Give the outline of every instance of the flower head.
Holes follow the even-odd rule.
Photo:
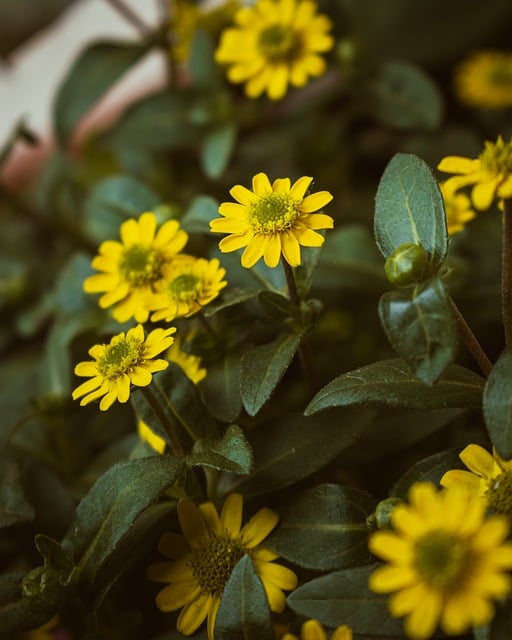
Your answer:
[[[173,342],[172,334],[177,330],[173,327],[153,330],[145,337],[143,326],[139,325],[126,332],[122,332],[112,338],[109,344],[94,345],[88,352],[95,360],[77,364],[74,371],[76,376],[92,378],[77,387],[72,394],[73,399],[81,398],[80,405],[85,405],[101,397],[99,409],[105,411],[117,400],[122,403],[126,403],[130,396],[131,384],[142,387],[149,385],[152,379],[152,374],[167,368],[168,361],[161,359],[154,359],[156,355],[167,349]]]
[[[507,572],[512,566],[512,544],[505,541],[509,530],[507,521],[503,516],[494,515],[486,519],[484,501],[474,499],[464,488],[455,487],[438,492],[432,483],[415,483],[409,491],[409,504],[400,504],[392,511],[391,520],[394,531],[377,531],[370,536],[369,547],[372,552],[386,561],[388,565],[377,569],[370,577],[369,588],[378,593],[396,592],[389,599],[389,607],[392,617],[406,616],[405,625],[406,634],[413,639],[425,639],[431,637],[439,622],[446,635],[458,635],[473,626],[488,624],[495,613],[492,599],[504,597],[510,591],[511,579]]]
[[[302,87],[307,83],[310,76],[315,77],[322,75],[327,67],[322,55],[333,47],[335,39],[328,33],[331,28],[331,21],[324,15],[318,15],[316,4],[313,0],[259,0],[252,6],[239,9],[234,18],[236,26],[225,30],[222,34],[220,44],[215,54],[216,61],[230,66],[227,72],[228,79],[234,83],[245,83],[246,96],[256,98],[266,91],[269,98],[277,100],[285,95],[289,83],[296,87]]]
[[[114,305],[113,316],[118,322],[124,322],[133,317],[138,322],[146,322],[149,316],[149,312],[146,306],[146,299],[154,290],[154,286],[162,277],[162,270],[186,244],[188,236],[174,219],[164,223],[157,232],[157,221],[154,213],[146,212],[141,215],[138,220],[132,219],[123,222],[120,228],[121,242],[107,240],[99,246],[99,254],[92,260],[92,267],[103,273],[90,276],[84,282],[84,291],[88,293],[103,293],[99,300],[99,304],[103,309]]]
[[[453,235],[463,230],[466,223],[475,217],[476,213],[471,206],[471,200],[465,193],[455,192],[446,189],[446,183],[441,183],[440,188],[444,202],[446,216],[447,230],[449,235]]]
[[[450,178],[445,183],[445,190],[452,193],[467,185],[473,185],[471,196],[473,204],[478,210],[488,209],[496,198],[512,198],[512,139],[506,143],[500,135],[496,142],[486,142],[484,150],[477,159],[472,159],[459,156],[447,156],[439,164],[437,168],[441,171],[448,173],[461,174]]]
[[[300,638],[290,633],[286,633],[280,640],[327,640],[328,636],[322,625],[316,619],[310,619],[303,623],[301,629]],[[346,624],[337,628],[330,637],[330,640],[352,640],[352,631]]]
[[[172,561],[150,565],[147,575],[150,580],[169,584],[157,594],[156,601],[158,608],[164,612],[182,609],[177,622],[177,629],[185,635],[191,635],[208,618],[208,639],[213,640],[216,617],[223,591],[236,564],[245,554],[249,555],[262,582],[272,611],[280,612],[285,608],[286,600],[283,590],[294,589],[298,583],[294,572],[274,562],[279,555],[259,545],[277,525],[278,515],[266,507],[260,510],[242,528],[243,497],[238,494],[231,494],[225,501],[220,516],[212,502],[203,503],[198,507],[188,498],[180,500],[177,509],[178,517],[184,536],[169,532],[163,535],[159,544],[159,551]]]
[[[238,203],[225,202],[220,205],[219,212],[223,217],[210,221],[210,231],[231,234],[220,241],[219,247],[222,252],[230,252],[246,247],[241,260],[243,266],[250,269],[262,256],[269,267],[276,267],[281,256],[293,267],[301,263],[300,246],[317,247],[323,244],[324,238],[314,230],[334,228],[334,221],[330,216],[316,212],[332,200],[332,195],[324,190],[304,197],[312,181],[312,177],[301,177],[292,186],[288,178],[277,179],[271,184],[265,173],[258,173],[252,180],[252,191],[241,185],[234,186],[229,192]]]
[[[150,319],[155,322],[161,320],[170,321],[177,317],[189,317],[196,313],[218,296],[219,292],[228,284],[224,278],[226,271],[221,267],[218,259],[207,260],[190,256],[183,256],[176,259],[162,269],[163,279],[156,286],[156,294],[147,299],[147,305],[153,312]]]
[[[494,512],[507,516],[512,523],[512,460],[504,461],[494,449],[492,456],[485,448],[475,444],[470,444],[458,455],[470,471],[452,469],[445,473],[441,479],[441,485],[447,487],[460,486],[464,487],[475,497],[482,498],[487,506]]]
[[[472,107],[492,109],[499,109],[512,106],[512,52],[485,50],[472,53],[457,66],[454,79],[456,94],[461,102]]]

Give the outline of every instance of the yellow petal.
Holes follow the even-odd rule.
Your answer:
[[[131,371],[129,377],[131,382],[137,386],[142,387],[146,386],[150,384],[152,380],[152,374],[148,370],[148,369],[141,366],[134,366]]]
[[[328,191],[321,191],[310,195],[305,198],[302,202],[300,206],[300,210],[304,213],[311,213],[320,209],[321,209],[330,202],[332,201],[333,197]],[[330,218],[331,224],[333,226],[332,218]],[[332,228],[331,226],[327,228]]]
[[[219,248],[223,253],[235,251],[242,248],[246,246],[253,240],[254,234],[251,230],[247,232],[242,234],[233,234],[226,237],[222,239],[219,243]]]
[[[109,291],[117,286],[119,281],[118,276],[113,274],[96,274],[85,279],[83,283],[83,290],[87,293],[97,293]]]
[[[372,576],[370,583],[370,588],[378,593],[386,593],[414,585],[418,578],[416,571],[409,566],[386,566],[376,570]]]
[[[292,590],[296,588],[298,582],[296,574],[288,568],[278,564],[272,563],[262,563],[257,565],[258,574],[264,583],[271,583],[275,586],[283,590]]]
[[[499,197],[502,198],[507,199],[512,197],[512,175],[509,175],[500,185],[497,190]]]
[[[255,194],[259,196],[267,195],[272,192],[272,187],[269,180],[268,176],[264,173],[260,172],[253,177],[252,182],[252,189]]]
[[[262,508],[246,523],[241,532],[241,539],[244,546],[250,549],[254,547],[264,540],[275,527],[279,521],[279,517],[277,513],[267,508]]]
[[[423,583],[419,583],[403,589],[395,593],[389,598],[388,605],[390,612],[393,617],[401,617],[416,609],[424,598],[427,588]]]
[[[280,179],[275,179],[272,185],[272,190],[277,193],[285,192],[289,192],[290,188],[291,182],[289,178],[278,178]]]
[[[488,479],[492,479],[495,466],[495,462],[493,457],[487,450],[480,446],[475,444],[469,444],[459,455],[459,457],[468,469],[479,476]]]
[[[74,369],[75,375],[82,377],[90,377],[98,375],[97,362],[81,362],[76,365]]]
[[[182,609],[177,622],[177,627],[178,631],[185,635],[190,635],[196,631],[206,618],[210,611],[212,600],[212,596],[206,593],[202,593]]]
[[[446,173],[463,174],[469,174],[480,170],[481,164],[479,160],[458,156],[447,156],[441,160],[437,167],[438,170]]]
[[[411,544],[392,532],[383,530],[375,532],[371,535],[368,542],[368,546],[371,552],[384,560],[389,561],[401,565],[409,564],[412,559],[412,549]]]
[[[275,233],[264,237],[264,250],[263,254],[264,260],[266,265],[271,268],[275,268],[278,264],[281,256],[281,237],[279,233]]]
[[[103,379],[98,376],[86,381],[81,384],[73,391],[72,396],[74,400],[79,398],[99,388],[103,383]],[[76,365],[75,372],[77,367],[80,365]]]
[[[407,634],[412,638],[425,639],[430,638],[437,626],[442,609],[442,597],[440,593],[434,590],[430,590],[425,592],[424,596],[413,611],[409,615],[406,619],[404,627]]]
[[[462,470],[450,470],[443,475],[440,481],[441,486],[443,486],[447,488],[455,486],[464,486],[470,494],[476,497],[479,495],[481,488],[482,481],[473,473]]]
[[[327,636],[323,627],[317,620],[312,619],[303,623],[301,630],[301,638],[309,640],[327,640]]]
[[[207,627],[208,640],[214,640],[214,632],[216,619],[221,600],[220,597],[213,597],[211,602],[210,609],[208,616]]]
[[[139,226],[135,219],[129,219],[121,224],[120,229],[120,234],[122,242],[126,247],[139,242]]]
[[[288,230],[283,232],[281,238],[281,248],[283,256],[285,259],[292,267],[300,265],[301,261],[300,245],[295,235],[292,231]]]
[[[346,625],[342,625],[335,630],[331,636],[331,640],[352,640],[353,636],[351,628]]]
[[[157,225],[156,217],[153,213],[149,212],[144,212],[139,218],[139,241],[141,244],[150,245],[154,238]]]
[[[109,390],[100,401],[99,408],[101,411],[105,411],[109,409],[116,400],[117,398],[117,392],[113,390]]]
[[[157,606],[161,611],[166,612],[174,611],[184,606],[197,601],[201,588],[196,582],[192,584],[188,581],[170,584],[157,594],[156,599]]]
[[[202,514],[207,526],[209,531],[215,535],[218,536],[222,535],[223,532],[221,522],[216,508],[214,504],[209,502],[199,505],[199,508]]]
[[[187,541],[192,548],[198,548],[207,544],[210,536],[204,519],[201,512],[191,500],[187,498],[183,498],[178,502],[177,509],[178,517],[182,531]]]
[[[450,635],[459,635],[471,626],[473,615],[472,607],[475,606],[479,614],[482,615],[482,602],[487,614],[489,612],[489,608],[481,597],[474,598],[471,593],[464,591],[461,593],[455,593],[446,599],[441,620],[441,625],[444,631]],[[493,608],[489,607],[492,613]]]
[[[265,247],[265,237],[260,234],[255,234],[247,246],[242,255],[241,262],[242,266],[246,268],[252,268],[263,255]]]
[[[274,612],[281,613],[285,609],[286,603],[286,598],[283,592],[271,582],[267,582],[263,581],[263,586],[266,594],[270,609]]]
[[[130,394],[130,378],[127,374],[123,374],[116,379],[116,386],[117,398],[121,403],[125,403],[128,401]]]
[[[304,224],[311,229],[330,229],[334,227],[334,221],[332,217],[325,214],[319,213],[315,213],[308,215],[304,222]]]
[[[268,82],[267,91],[268,97],[273,100],[280,100],[286,93],[288,78],[288,67],[284,64],[278,64],[273,70]]]
[[[322,235],[311,229],[306,228],[295,234],[299,241],[300,245],[308,247],[318,247],[324,244],[325,239]]]
[[[230,218],[241,219],[245,219],[247,216],[247,206],[237,203],[229,202],[225,202],[220,204],[219,209],[219,213],[224,216]],[[211,222],[218,222],[216,219]]]
[[[472,190],[471,197],[475,208],[479,210],[485,210],[489,208],[493,202],[499,182],[502,180],[502,176],[499,175],[484,182],[480,182],[475,185]]]
[[[220,518],[221,522],[222,531],[229,536],[235,539],[240,533],[243,509],[243,498],[241,494],[234,493],[229,495],[226,499],[223,505]]]
[[[303,176],[296,181],[291,188],[290,194],[295,201],[299,202],[303,200],[304,196],[310,185],[313,179],[312,177]]]
[[[234,199],[238,202],[243,205],[248,205],[255,201],[258,198],[255,194],[245,187],[241,185],[236,185],[230,189],[230,193]]]

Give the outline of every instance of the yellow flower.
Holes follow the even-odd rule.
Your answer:
[[[454,77],[456,94],[461,102],[467,105],[479,108],[498,109],[512,106],[512,52],[486,50],[473,53],[457,66]]]
[[[250,269],[262,256],[269,267],[276,267],[281,256],[293,267],[301,263],[300,246],[317,247],[323,244],[324,238],[314,230],[333,228],[334,222],[331,217],[322,213],[314,213],[330,202],[333,197],[328,191],[321,191],[304,197],[312,181],[312,177],[301,177],[291,186],[289,178],[276,179],[271,185],[266,173],[258,173],[252,180],[253,192],[241,185],[234,186],[229,192],[238,203],[225,202],[220,205],[219,212],[223,217],[210,221],[210,231],[231,234],[220,241],[219,247],[222,252],[230,252],[246,247],[241,260],[243,266]]]
[[[156,355],[168,348],[174,340],[172,334],[177,330],[173,327],[153,330],[145,337],[143,326],[138,325],[126,332],[122,332],[112,338],[109,344],[94,345],[88,352],[95,360],[77,364],[74,371],[76,376],[92,378],[76,388],[72,393],[73,400],[82,397],[80,404],[82,406],[102,397],[99,407],[102,411],[106,410],[117,400],[123,404],[129,400],[131,384],[142,387],[149,385],[152,379],[152,374],[167,368],[168,362],[162,359],[153,359]]]
[[[169,34],[171,45],[171,57],[178,62],[184,62],[189,58],[191,44],[198,29],[205,29],[214,35],[218,34],[231,20],[235,12],[241,7],[237,0],[227,0],[218,6],[212,7],[199,6],[190,0],[169,0],[171,17]]]
[[[489,623],[495,614],[492,599],[501,598],[510,591],[511,580],[506,571],[512,568],[512,543],[505,542],[509,529],[507,520],[502,516],[494,515],[486,519],[484,501],[474,499],[465,488],[455,487],[438,492],[432,483],[415,483],[409,491],[409,504],[400,504],[392,511],[391,520],[394,531],[377,531],[370,536],[369,546],[371,551],[389,563],[373,572],[368,583],[372,590],[379,593],[397,592],[390,597],[388,604],[392,617],[406,616],[405,632],[412,639],[425,639],[431,637],[439,622],[446,635],[458,635],[472,627]]]
[[[162,277],[162,270],[186,244],[188,237],[175,220],[168,221],[157,230],[157,221],[154,213],[146,212],[141,215],[138,220],[132,219],[123,222],[120,228],[121,242],[107,240],[99,246],[99,254],[92,260],[92,267],[103,273],[90,276],[84,282],[84,291],[88,293],[104,293],[99,300],[99,304],[103,309],[114,305],[113,316],[118,322],[124,322],[133,317],[138,322],[146,322],[150,314],[146,306],[146,299],[154,290],[154,286]]]
[[[157,607],[163,612],[174,611],[182,608],[177,621],[177,629],[186,636],[194,633],[207,617],[208,639],[213,640],[215,621],[224,588],[237,562],[246,554],[251,558],[256,572],[261,579],[271,611],[280,612],[285,608],[286,600],[283,590],[293,590],[297,584],[297,577],[291,570],[273,562],[279,555],[259,545],[277,525],[278,515],[270,509],[262,508],[242,528],[243,497],[239,494],[230,494],[225,501],[220,516],[212,502],[207,502],[197,506],[187,498],[180,500],[177,509],[178,517],[184,537],[174,533],[164,533],[159,544],[159,551],[172,561],[150,565],[146,574],[150,580],[170,584],[156,595]]]
[[[484,210],[489,208],[495,198],[512,198],[512,139],[507,144],[500,135],[495,143],[487,141],[484,150],[478,158],[474,159],[458,156],[447,156],[439,164],[437,168],[441,171],[448,173],[461,174],[450,178],[445,183],[445,189],[453,193],[463,187],[473,184],[471,196],[473,204],[478,210]]]
[[[303,623],[301,629],[300,638],[290,633],[286,633],[280,640],[327,640],[327,635],[322,625],[316,619],[310,619]],[[330,640],[352,640],[352,631],[348,626],[344,625],[337,628],[330,637]]]
[[[218,259],[207,260],[190,256],[176,258],[162,269],[164,279],[155,286],[157,293],[147,299],[148,308],[153,312],[150,319],[154,322],[162,320],[169,322],[178,317],[189,317],[196,313],[218,296],[219,292],[228,284],[224,279],[225,269],[221,268]]]
[[[463,230],[466,223],[475,217],[476,213],[471,206],[471,200],[466,194],[452,191],[446,189],[446,183],[441,183],[440,188],[444,201],[448,234],[452,235]]]
[[[504,461],[494,449],[492,456],[485,448],[475,444],[470,444],[458,455],[469,470],[450,470],[443,475],[440,482],[444,487],[463,486],[475,497],[483,498],[488,508],[495,512],[507,516],[512,522],[512,460]]]
[[[201,359],[182,350],[180,338],[177,336],[168,350],[166,354],[167,359],[179,365],[190,380],[196,384],[206,377],[207,373],[206,369],[201,367]],[[144,440],[156,451],[161,454],[164,453],[166,446],[165,440],[153,432],[145,422],[139,420],[137,425],[139,436]]]
[[[256,98],[266,91],[269,98],[276,100],[282,98],[287,90],[288,83],[296,87],[303,87],[308,81],[310,76],[315,77],[322,75],[326,68],[325,60],[320,54],[325,53],[333,47],[334,39],[328,32],[333,24],[325,15],[317,15],[317,4],[311,0],[257,0],[254,6],[241,8],[235,15],[236,26],[225,30],[222,34],[220,44],[215,54],[216,62],[223,64],[230,65],[226,75],[232,83],[246,83],[245,88],[246,95],[251,98]]]

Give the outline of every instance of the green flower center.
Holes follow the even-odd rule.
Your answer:
[[[260,34],[258,42],[258,46],[263,56],[272,61],[276,62],[289,60],[295,57],[299,43],[297,36],[294,32],[285,26],[280,24],[274,24],[263,30]]]
[[[251,223],[255,232],[266,234],[270,234],[283,231],[292,227],[299,215],[299,213],[289,194],[283,193],[272,193],[267,195],[259,197],[258,200],[251,205],[249,211]]]
[[[110,344],[106,346],[104,354],[99,358],[97,366],[99,371],[102,376],[108,379],[115,379],[120,376],[127,373],[136,365],[140,363],[143,359],[141,355],[143,342],[132,336],[117,336],[112,339]]]
[[[494,512],[505,515],[510,518],[512,518],[512,471],[508,470],[503,472],[495,478],[489,486],[485,494],[489,508],[493,510]]]
[[[506,144],[500,136],[496,143],[488,142],[485,143],[485,147],[483,152],[479,157],[483,168],[491,173],[496,175],[501,174],[508,174],[512,173],[512,140],[507,143]]]
[[[441,531],[433,531],[418,539],[414,549],[415,553],[414,564],[421,578],[432,587],[446,591],[460,584],[460,580],[468,570],[470,563],[470,556],[466,544],[449,533]]]
[[[200,278],[193,274],[187,273],[178,276],[169,283],[169,291],[173,298],[182,301],[189,301],[197,298],[199,290],[199,286],[201,282]]]
[[[141,244],[136,244],[125,249],[121,257],[119,265],[119,270],[125,280],[131,285],[135,287],[141,287],[145,285],[149,285],[161,278],[161,268],[164,261],[162,255],[156,250]]]
[[[196,576],[203,590],[214,596],[221,596],[225,586],[237,562],[247,553],[247,549],[236,539],[228,537],[219,537],[215,536],[210,539],[208,546],[193,550],[191,563],[194,576]]]

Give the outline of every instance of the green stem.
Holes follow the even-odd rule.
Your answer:
[[[508,198],[504,200],[502,243],[501,287],[501,293],[502,315],[506,344],[510,344],[512,340],[512,198]]]
[[[127,6],[120,0],[106,0],[106,2],[112,6],[118,13],[140,33],[143,39],[147,39],[151,32],[149,28],[131,8]]]
[[[491,371],[493,365],[474,334],[460,311],[451,297],[450,296],[449,301],[454,315],[457,328],[466,346],[474,359],[480,368],[485,377],[488,377]]]
[[[314,363],[312,355],[311,344],[307,335],[304,335],[301,340],[298,351],[298,353],[304,375],[311,393],[315,391],[316,385],[315,380]],[[300,308],[301,303],[296,284],[294,273],[292,268],[287,261],[283,257],[281,261],[284,269],[290,300],[294,305]]]
[[[141,391],[145,397],[148,403],[164,428],[170,440],[172,450],[176,457],[183,458],[185,453],[174,424],[169,420],[158,400],[149,387],[140,387]]]

